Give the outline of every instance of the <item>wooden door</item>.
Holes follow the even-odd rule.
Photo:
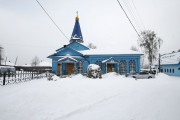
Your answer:
[[[67,75],[75,74],[74,73],[74,63],[67,63],[66,70]]]
[[[107,64],[107,72],[112,72],[112,64]]]
[[[57,67],[57,76],[60,76],[60,64],[58,64]]]

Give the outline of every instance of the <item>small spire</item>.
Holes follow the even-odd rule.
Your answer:
[[[78,10],[77,13],[76,11],[77,15],[75,19],[76,20],[75,23],[73,31],[71,36],[70,43],[76,41],[74,42],[78,42],[83,43],[84,41],[83,42],[83,37],[81,31],[79,20],[78,14]]]
[[[75,19],[75,20],[79,20],[78,14],[78,10],[77,13],[76,11],[77,15]]]

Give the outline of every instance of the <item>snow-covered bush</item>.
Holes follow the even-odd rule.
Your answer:
[[[99,65],[94,64],[90,64],[89,66],[88,64],[87,73],[87,77],[92,78],[102,78],[101,73],[101,69]]]
[[[56,81],[56,80],[60,78],[54,74],[48,72],[46,73],[47,77],[47,80],[51,81],[50,80]]]

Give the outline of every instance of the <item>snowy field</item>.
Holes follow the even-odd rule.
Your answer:
[[[29,82],[12,85],[2,86],[0,88],[0,120],[180,120],[180,77],[170,77],[163,74],[159,74],[155,79],[149,79],[135,80],[131,78],[126,78],[117,74],[113,73],[102,75],[103,79],[91,79],[84,77],[80,75],[73,76],[72,78],[61,78],[56,81],[48,81],[45,79],[38,80],[34,80]]]

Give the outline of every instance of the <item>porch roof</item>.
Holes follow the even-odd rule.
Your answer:
[[[102,63],[117,63],[119,62],[112,57],[111,57],[107,59],[102,61]]]
[[[58,60],[58,62],[67,63],[75,63],[79,61],[69,56],[66,57],[64,57]]]

